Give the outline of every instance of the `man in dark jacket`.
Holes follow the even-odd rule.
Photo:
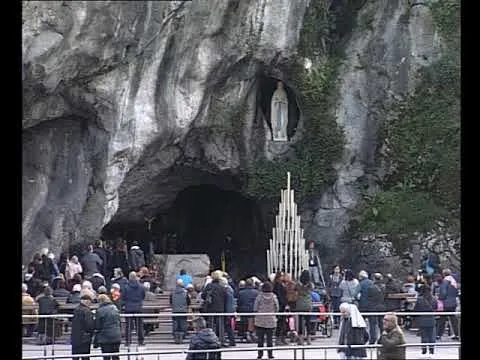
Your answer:
[[[94,273],[98,273],[102,267],[103,263],[102,259],[93,251],[93,245],[88,245],[87,251],[80,261],[82,266],[84,278],[89,279]]]
[[[237,313],[253,313],[255,300],[259,292],[254,287],[254,282],[250,277],[246,282],[245,288],[240,289],[237,301]],[[243,316],[241,321],[247,323],[247,331],[245,334],[244,340],[248,342],[255,342],[256,340],[254,333],[255,328],[254,325],[254,316]]]
[[[68,303],[76,304],[81,302],[81,285],[79,284],[75,284],[73,287],[72,292],[69,296],[66,301]]]
[[[129,281],[122,290],[122,296],[124,308],[124,312],[127,314],[137,314],[143,312],[143,302],[145,298],[145,288],[138,280],[136,273],[133,270],[129,275]],[[138,346],[144,346],[144,336],[143,317],[127,317],[126,334],[126,343],[128,347],[131,342],[131,337],[133,326],[136,326],[138,338]]]
[[[277,297],[279,305],[279,312],[284,312],[287,304],[286,295],[286,290],[283,284],[283,273],[277,273],[275,277],[274,282],[273,292]],[[277,326],[275,331],[276,345],[287,345],[286,338],[287,331],[286,326],[287,325],[285,316],[277,316]]]
[[[102,261],[102,265],[100,269],[99,268],[100,272],[103,276],[108,278],[108,266],[109,266],[108,262],[107,253],[105,249],[104,250],[103,241],[101,240],[97,240],[95,244],[95,246],[94,253],[98,255]]]
[[[48,286],[46,286],[43,292],[43,296],[40,296],[37,301],[39,306],[38,311],[39,315],[49,315],[56,314],[58,311],[59,304],[52,295],[52,289]],[[38,324],[38,329],[40,344],[53,344],[54,328],[54,319],[50,318],[40,318]]]
[[[127,258],[127,254],[126,245],[124,244],[122,239],[118,239],[117,242],[115,249],[112,253],[111,264],[112,268],[119,268],[122,270],[123,274],[128,274],[129,270],[129,266]]]
[[[415,318],[415,324],[419,329],[422,343],[435,343],[435,315],[420,315]],[[437,311],[437,302],[431,294],[431,290],[429,286],[424,285],[420,287],[419,291],[419,295],[416,301],[415,306],[413,310],[415,312],[429,312],[431,313]],[[428,346],[430,355],[434,354],[434,345]],[[422,349],[422,353],[424,356],[427,352],[427,348],[425,345]]]
[[[183,314],[188,312],[188,307],[190,304],[190,299],[184,287],[182,279],[178,279],[176,282],[176,286],[170,296],[170,303],[172,306],[172,313],[179,313]],[[182,343],[187,331],[187,318],[184,316],[173,316],[173,330],[174,340],[177,345]]]
[[[368,278],[368,274],[365,270],[359,271],[359,285],[358,285],[354,295],[354,298],[359,300],[358,308],[361,313],[372,312],[372,306],[371,302],[372,297],[376,298],[380,296],[372,294],[376,289],[372,288],[373,286],[373,281]],[[376,316],[366,316],[366,320],[368,320],[369,324],[369,343],[373,344],[378,340],[377,333],[377,323],[378,321]]]
[[[223,275],[223,271],[218,270],[212,273],[212,281],[205,288],[203,292],[202,290],[201,296],[204,301],[204,309],[206,313],[223,313],[225,309],[226,296],[226,291],[225,287],[220,284],[220,279]],[[224,321],[222,316],[209,316],[207,319],[208,326],[212,328],[220,339],[223,340],[224,336]]]
[[[371,286],[368,291],[368,311],[373,312],[385,312],[385,285],[383,282],[383,276],[379,273],[375,273],[373,276],[373,282]],[[370,328],[372,325],[372,321],[374,325],[376,320],[376,325],[379,329],[379,333],[381,334],[383,330],[383,315],[376,315],[374,316],[368,316]],[[373,336],[373,332],[371,330],[369,335]],[[374,339],[375,342],[377,339]]]
[[[189,350],[204,350],[219,349],[221,345],[220,341],[212,329],[207,327],[206,321],[202,318],[198,318],[194,320],[194,327],[196,331],[195,335],[192,338],[189,346]],[[188,353],[186,359],[187,360],[204,360],[208,359],[215,360],[221,360],[221,351],[216,353]]]
[[[91,296],[88,294],[84,294],[81,298],[80,304],[74,311],[72,321],[71,336],[72,354],[90,354],[91,343],[94,331],[94,318],[90,307],[92,300]],[[81,357],[82,360],[89,360],[89,357]]]
[[[131,271],[139,271],[140,268],[145,266],[145,258],[143,250],[136,244],[138,243],[134,243],[134,244],[130,249],[128,260],[128,263]]]
[[[399,311],[401,308],[401,299],[390,299],[388,296],[391,294],[397,294],[402,292],[402,287],[400,283],[393,278],[392,274],[386,274],[385,291],[385,311]]]
[[[67,290],[66,289],[66,283],[64,279],[60,278],[57,284],[58,288],[53,291],[53,296],[57,298],[67,298],[70,296],[70,292]]]
[[[100,346],[103,353],[118,353],[119,351],[121,340],[121,324],[118,308],[113,304],[108,296],[104,294],[98,296],[99,305],[95,317],[95,328],[94,347]],[[104,357],[104,359],[109,359],[116,360],[120,359],[119,355],[110,357]]]

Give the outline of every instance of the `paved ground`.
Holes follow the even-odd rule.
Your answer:
[[[52,355],[52,349],[55,355],[67,355],[71,353],[70,346],[61,344],[53,346],[24,345],[23,350],[23,357],[42,356],[46,347],[47,355]],[[245,348],[254,347],[254,344],[239,344],[235,347],[226,349],[235,349],[235,352],[224,352],[221,359],[256,359],[257,354],[256,351],[244,351]],[[325,353],[325,350],[305,350],[305,359],[339,359],[336,350],[329,349]],[[435,359],[460,359],[459,350],[457,347],[438,347],[435,351]],[[187,350],[188,344],[181,345],[169,344],[148,344],[148,337],[147,340],[147,345],[139,350],[152,351],[158,350],[177,351]],[[185,359],[186,353],[178,353],[176,354],[150,355],[138,356],[130,356],[131,360],[147,360],[170,359],[174,360]],[[335,330],[332,338],[318,339],[313,341],[312,345],[334,345],[338,337],[338,331]],[[294,354],[293,350],[275,350],[274,355],[276,359],[294,359]],[[421,359],[420,352],[420,348],[409,348],[407,351],[407,359]],[[406,333],[407,343],[419,343],[421,339],[412,333]],[[372,355],[367,351],[368,359],[376,359],[376,355],[375,350]],[[297,359],[302,359],[302,351],[297,349]],[[91,352],[94,354],[100,353],[97,348]],[[128,351],[122,344],[120,351]],[[443,343],[452,342],[444,337]],[[137,350],[136,346],[131,348],[131,352]],[[122,356],[121,359],[129,359],[127,356]],[[99,359],[99,357],[95,357],[91,359]],[[267,358],[266,353],[263,358]]]

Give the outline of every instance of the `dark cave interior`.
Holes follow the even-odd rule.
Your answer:
[[[188,186],[178,193],[175,200],[168,210],[156,213],[151,221],[149,230],[147,220],[143,223],[111,223],[104,227],[102,237],[108,241],[121,237],[126,240],[129,247],[136,240],[146,254],[152,245],[156,254],[208,254],[213,268],[221,268],[221,254],[224,250],[226,262],[226,271],[236,277],[247,276],[264,271],[266,266],[265,253],[268,242],[268,229],[260,205],[236,191],[222,189],[214,185],[208,185]]]

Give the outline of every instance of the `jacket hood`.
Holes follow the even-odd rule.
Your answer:
[[[199,340],[205,343],[214,345],[215,344],[219,342],[218,338],[211,328],[205,328],[198,332],[197,335],[199,338]]]
[[[268,292],[266,293],[262,293],[263,298],[268,299],[272,299],[274,297],[274,293],[272,292]]]
[[[129,279],[128,283],[131,287],[136,288],[140,286],[140,283],[139,282],[134,280],[135,281],[130,281]]]

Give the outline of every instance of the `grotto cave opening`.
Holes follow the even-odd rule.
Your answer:
[[[140,223],[115,222],[106,226],[103,230],[102,236],[106,239],[114,239],[120,236],[127,241],[128,246],[136,240],[147,254],[152,246],[155,254],[205,254],[209,256],[212,268],[221,268],[221,255],[223,250],[225,257],[226,271],[236,278],[263,273],[266,267],[265,253],[268,241],[267,227],[263,219],[261,207],[256,201],[245,197],[239,191],[227,190],[212,184],[191,185],[178,192],[174,201],[168,209],[155,212],[148,230],[148,222]]]
[[[257,103],[266,119],[269,128],[272,129],[271,118],[271,105],[272,97],[277,87],[277,83],[282,80],[267,76],[260,76],[258,79]],[[287,135],[290,140],[293,137],[297,128],[300,116],[300,111],[294,91],[287,84],[283,83],[287,95],[288,103],[288,116]]]

